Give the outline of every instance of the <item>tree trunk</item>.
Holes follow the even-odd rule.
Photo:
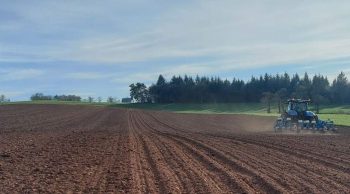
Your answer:
[[[278,103],[278,113],[281,113],[281,100],[279,100]]]
[[[271,104],[269,100],[268,102],[268,106],[267,113],[270,113],[271,112],[270,107]]]
[[[316,103],[316,113],[319,114],[319,103]]]

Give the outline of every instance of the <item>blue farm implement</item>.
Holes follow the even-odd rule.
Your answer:
[[[308,106],[310,102],[310,100],[293,99],[289,99],[287,102],[288,106],[287,110],[283,113],[281,115],[276,121],[274,126],[275,132],[280,132],[283,130],[295,130],[299,133],[301,130],[326,131],[330,131],[335,132],[336,130],[334,122],[328,119],[329,120],[324,121],[318,118],[316,114],[308,110]]]

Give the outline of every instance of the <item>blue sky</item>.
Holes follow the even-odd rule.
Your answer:
[[[350,1],[345,0],[333,1],[282,1],[262,0],[248,1],[222,0],[218,1],[208,0],[169,1],[153,0],[106,0],[102,1],[88,0],[32,1],[0,0],[0,92],[14,100],[27,100],[34,92],[42,92],[46,94],[72,94],[105,98],[109,96],[120,98],[128,96],[128,84],[139,81],[149,84],[155,81],[160,73],[169,78],[173,75],[198,75],[218,76],[230,79],[236,77],[246,80],[253,75],[257,76],[264,73],[297,73],[302,74],[306,71],[312,74],[322,73],[332,79],[342,70],[350,79]]]

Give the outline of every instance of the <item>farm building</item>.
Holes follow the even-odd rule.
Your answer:
[[[130,98],[122,98],[122,103],[131,103],[132,101],[132,99]]]

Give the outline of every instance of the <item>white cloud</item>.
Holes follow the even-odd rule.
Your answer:
[[[138,61],[151,63],[152,61],[161,59],[170,61],[175,58],[190,57],[211,57],[217,59],[216,68],[220,68],[220,61],[229,61],[233,63],[225,65],[222,69],[248,67],[261,67],[299,62],[304,63],[314,60],[325,60],[350,56],[350,27],[347,22],[350,18],[350,10],[347,2],[338,3],[334,2],[290,2],[279,3],[275,1],[262,2],[255,0],[255,4],[232,1],[195,1],[195,3],[181,9],[176,8],[163,15],[159,16],[158,22],[152,25],[153,29],[139,34],[102,36],[92,40],[88,37],[72,43],[70,47],[57,54],[59,58],[100,63],[113,63],[117,64]],[[165,63],[164,66],[173,66]],[[211,71],[212,67],[207,69]]]
[[[53,34],[58,25],[63,34],[71,31],[81,35],[80,38],[70,39],[59,38],[49,45],[45,44],[37,47],[32,44],[28,45],[6,45],[8,51],[22,53],[22,59],[49,60],[68,60],[101,63],[108,63],[119,64],[126,62],[150,62],[154,60],[164,59],[170,61],[175,58],[190,57],[213,57],[219,61],[233,61],[236,66],[263,67],[278,64],[308,61],[349,56],[350,51],[349,40],[350,3],[346,1],[336,2],[325,1],[311,2],[298,2],[260,1],[247,2],[227,0],[221,1],[203,1],[189,2],[177,5],[169,4],[162,7],[165,11],[161,12],[155,17],[151,17],[149,13],[140,18],[136,23],[132,23],[132,10],[147,4],[146,1],[131,2],[127,3],[110,1],[103,3],[96,3],[92,1],[83,4],[71,2],[60,3],[40,2],[26,6],[19,6],[18,11],[21,18],[26,18],[22,27],[26,28],[27,22],[42,27],[42,33]],[[86,28],[89,23],[88,18],[93,26],[104,24],[104,28]],[[134,28],[136,26],[140,26],[138,31],[124,32]],[[40,10],[51,10],[38,13],[38,8],[56,8]],[[112,26],[122,26],[122,29],[115,31]],[[1,56],[10,60],[17,56]],[[156,1],[148,6],[157,5]],[[75,25],[83,27],[78,29]],[[126,19],[125,22],[118,18]],[[122,11],[121,7],[127,11]]]
[[[214,1],[210,0],[176,1],[170,2],[137,0],[139,1],[106,1],[102,2],[88,1],[63,1],[51,2],[35,1],[9,6],[3,5],[10,15],[19,15],[14,20],[0,23],[0,62],[57,61],[68,61],[73,68],[79,62],[79,72],[65,72],[63,78],[81,80],[108,80],[119,85],[125,85],[138,81],[153,82],[160,73],[168,77],[175,75],[215,75],[242,70],[285,65],[287,71],[290,64],[313,64],[309,71],[318,70],[316,62],[333,65],[339,58],[350,58],[350,1],[280,1],[268,0],[242,1],[230,0]],[[35,69],[29,70],[11,69],[9,70],[0,70],[0,81],[35,78],[45,73]],[[123,66],[120,71],[112,72],[98,66],[108,65]],[[98,72],[84,69],[85,64],[97,65]],[[334,68],[334,72],[340,72],[339,66]],[[149,64],[149,68],[144,68],[145,64]]]
[[[106,78],[110,76],[110,75],[105,74],[101,73],[93,72],[77,72],[73,73],[69,73],[64,77],[72,79],[87,80],[96,80]]]
[[[1,95],[5,95],[6,98],[10,98],[10,99],[15,97],[20,96],[26,93],[22,92],[14,91],[7,91],[1,90],[0,93]]]
[[[45,71],[38,69],[34,69],[30,68],[26,69],[17,69],[14,68],[10,69],[0,69],[0,81],[8,81],[21,80],[37,78],[40,76],[44,75]]]

